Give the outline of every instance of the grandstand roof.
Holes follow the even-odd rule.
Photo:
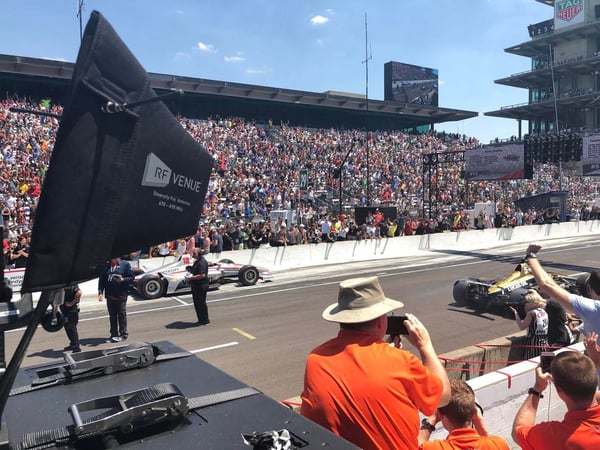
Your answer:
[[[579,41],[585,38],[598,38],[600,35],[600,30],[597,21],[590,21],[572,28],[568,28],[539,36],[534,39],[506,48],[505,52],[526,57],[532,58],[540,54],[547,53],[549,45],[555,46],[561,43],[573,41]]]
[[[367,99],[363,96],[332,91],[321,93],[244,84],[165,74],[149,73],[152,87],[159,91],[179,89],[186,93],[187,100],[171,100],[168,104],[187,116],[194,117],[194,111],[203,110],[201,103],[207,103],[214,108],[218,102],[219,113],[226,113],[228,104],[233,114],[244,115],[244,111],[254,114],[256,119],[288,120],[292,123],[317,127],[344,126],[351,128],[388,129],[410,129],[421,126],[429,126],[445,122],[462,120],[478,116],[477,112],[422,105]],[[23,95],[43,95],[64,99],[75,64],[67,62],[0,54],[0,88]],[[332,120],[340,122],[335,125]]]

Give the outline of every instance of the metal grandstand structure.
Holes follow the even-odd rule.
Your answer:
[[[562,132],[596,132],[600,126],[600,1],[594,0],[576,2],[561,0],[535,0],[553,8],[554,15],[550,18],[535,24],[529,25],[528,30],[531,40],[506,48],[505,52],[530,58],[532,69],[496,80],[497,84],[528,89],[528,103],[506,106],[499,110],[483,113],[487,116],[516,119],[518,123],[518,138],[522,138],[522,121],[528,121],[528,127],[525,133],[531,135],[558,134]]]

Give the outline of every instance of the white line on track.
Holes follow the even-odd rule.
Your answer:
[[[184,305],[188,306],[190,303],[187,302],[180,298],[176,296],[173,296],[172,299]]]
[[[235,341],[234,341],[232,342],[231,342],[214,346],[208,347],[203,348],[190,351],[190,353],[199,353],[212,350],[228,347],[238,345],[239,343]]]

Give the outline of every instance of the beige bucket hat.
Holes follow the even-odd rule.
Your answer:
[[[386,297],[377,277],[364,277],[345,280],[340,283],[337,303],[332,304],[325,309],[322,314],[323,319],[333,322],[342,323],[356,323],[367,322],[404,306],[403,302]]]

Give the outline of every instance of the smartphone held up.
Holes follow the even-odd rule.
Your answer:
[[[543,373],[550,373],[550,371],[551,363],[554,357],[554,353],[552,352],[542,352],[540,355],[540,365]]]
[[[409,334],[404,322],[408,318],[405,316],[388,316],[388,323],[386,331],[386,335],[395,336],[407,335]]]

